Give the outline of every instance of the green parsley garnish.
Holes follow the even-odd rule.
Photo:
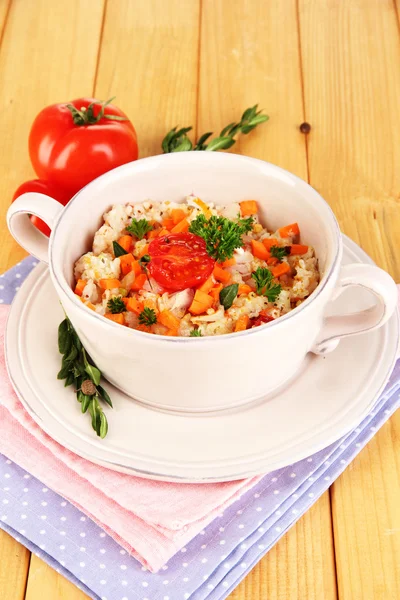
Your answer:
[[[259,267],[256,271],[252,273],[252,277],[256,283],[257,289],[257,294],[261,295],[266,296],[269,302],[274,302],[279,295],[282,289],[280,285],[273,283],[273,276],[270,270],[266,268]]]
[[[132,222],[126,229],[129,233],[135,236],[140,240],[150,231],[154,228],[147,219],[143,219],[139,220],[132,218]]]
[[[206,244],[207,253],[218,262],[222,262],[232,257],[235,249],[242,246],[242,236],[252,229],[253,221],[252,217],[240,219],[236,222],[224,217],[212,215],[208,221],[203,214],[199,214],[191,223],[189,229],[190,232],[201,237],[205,240]]]
[[[192,337],[203,337],[202,333],[201,333],[200,329],[194,329],[190,332],[189,336]]]
[[[289,253],[290,255],[290,246],[281,247],[277,246],[273,246],[270,248],[270,252],[271,256],[276,258],[282,261],[283,257],[288,255]]]
[[[147,274],[147,265],[150,261],[151,259],[150,255],[146,254],[147,255],[143,255],[138,261],[144,272]]]
[[[121,297],[114,297],[109,300],[107,304],[107,309],[110,313],[115,314],[121,313],[126,311],[126,308],[124,303]]]
[[[139,315],[139,324],[143,325],[150,326],[156,323],[157,321],[157,317],[155,312],[152,308],[145,307],[141,313]]]

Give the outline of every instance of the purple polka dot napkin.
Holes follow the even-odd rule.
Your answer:
[[[96,524],[71,503],[54,492],[4,456],[0,455],[0,526],[73,582],[92,598],[107,600],[218,600],[225,598],[260,559],[333,482],[400,404],[400,361],[395,367],[388,385],[368,417],[352,432],[331,446],[307,459],[267,475],[255,486],[221,514],[183,548],[157,573],[151,573],[122,548]],[[0,303],[10,303],[24,278],[34,266],[35,259],[29,258],[0,278]]]

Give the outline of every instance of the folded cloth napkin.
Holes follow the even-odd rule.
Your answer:
[[[183,598],[204,599],[225,598],[255,563],[305,511],[342,471],[360,449],[399,405],[400,367],[397,367],[385,392],[371,413],[356,430],[338,442],[310,458],[266,476],[242,495],[239,501],[229,507],[204,530],[177,553],[158,574],[143,571],[134,559],[91,520],[86,518],[78,509],[4,457],[0,457],[0,491],[1,505],[0,525],[40,555],[76,583],[80,581],[86,592],[93,597],[105,600],[151,600]],[[0,287],[0,300],[9,301],[15,288],[19,287],[22,269],[28,269],[32,261],[7,274]],[[30,437],[36,439],[23,428],[18,443],[24,443]],[[3,426],[2,433],[8,428]]]

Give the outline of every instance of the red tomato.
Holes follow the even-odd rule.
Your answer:
[[[132,124],[121,110],[112,104],[101,103],[94,99],[82,98],[69,103],[55,104],[47,107],[39,113],[33,123],[29,138],[29,151],[32,164],[38,176],[51,181],[64,188],[70,190],[71,195],[102,174],[116,167],[138,159],[138,149],[136,133]],[[99,114],[104,109],[104,115]]]
[[[65,206],[71,198],[71,194],[49,182],[38,179],[25,182],[19,186],[14,194],[12,201],[27,192],[35,192],[45,194],[53,198]],[[37,216],[31,214],[30,218],[35,227],[47,236],[50,236],[51,231],[47,224]]]
[[[251,328],[253,328],[272,321],[274,320],[274,318],[261,312],[258,317],[251,319]]]
[[[205,281],[212,273],[215,262],[207,253],[205,241],[200,237],[191,233],[178,233],[164,236],[155,239],[150,243],[148,251],[151,258],[148,269],[152,277],[164,288],[171,291],[179,291],[188,288],[197,286]]]

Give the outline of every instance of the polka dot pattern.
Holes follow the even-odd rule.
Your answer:
[[[104,600],[166,600],[226,598],[249,570],[315,501],[331,484],[400,404],[399,388],[400,366],[397,366],[388,386],[373,412],[357,429],[335,444],[305,460],[270,474],[215,520],[170,560],[167,567],[154,574],[140,564],[130,555],[129,548],[122,548],[86,515],[0,454],[0,526],[90,596],[95,596]],[[1,278],[0,301],[8,304],[25,277],[36,261],[30,257]]]

